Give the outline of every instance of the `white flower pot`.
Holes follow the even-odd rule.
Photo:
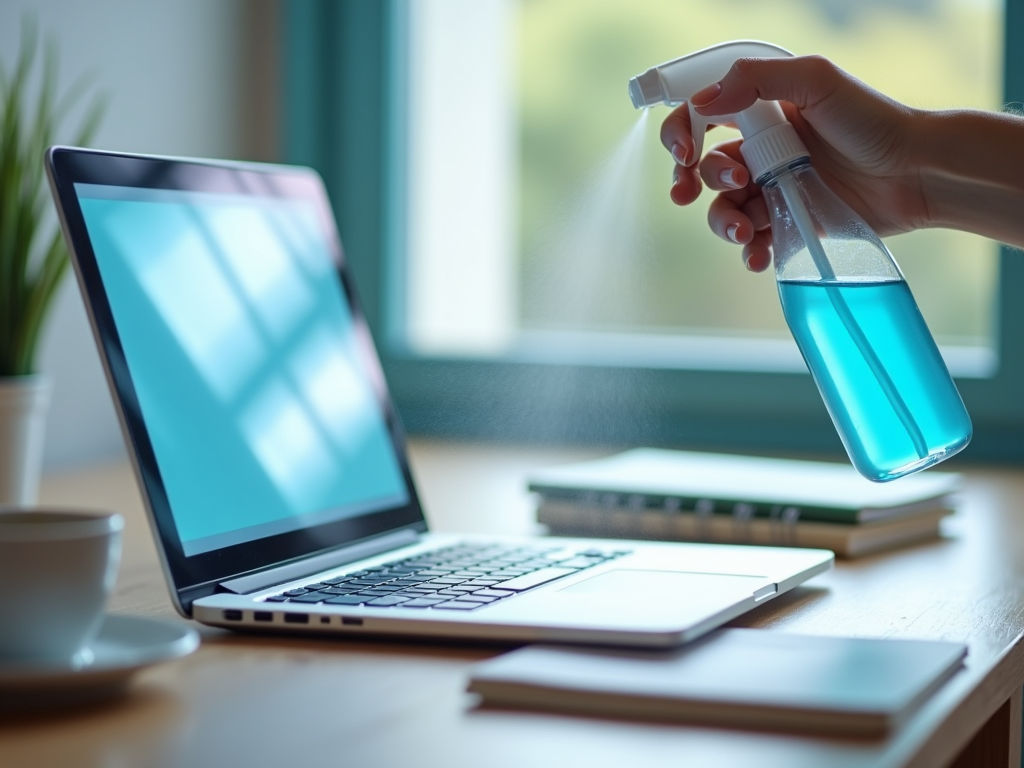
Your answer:
[[[37,503],[41,469],[46,419],[52,391],[52,381],[44,374],[14,377],[0,377],[0,505],[28,506]]]

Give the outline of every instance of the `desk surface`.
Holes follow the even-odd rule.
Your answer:
[[[815,634],[945,639],[969,643],[968,663],[902,730],[887,740],[846,740],[478,709],[464,689],[469,666],[502,650],[469,645],[249,637],[203,627],[203,645],[195,655],[139,673],[126,697],[102,707],[65,715],[0,722],[0,765],[7,766],[302,766],[413,766],[454,768],[488,766],[702,766],[938,766],[952,764],[1018,766],[1020,750],[1021,690],[1024,672],[1024,470],[969,470],[963,502],[941,541],[849,562],[839,561],[835,570],[757,609],[733,624]],[[526,450],[416,442],[411,445],[413,469],[434,531],[529,533],[534,525],[522,478],[534,467],[593,457],[595,452]],[[174,619],[134,481],[126,463],[48,476],[42,494],[44,503],[112,508],[127,517],[125,552],[111,611]]]

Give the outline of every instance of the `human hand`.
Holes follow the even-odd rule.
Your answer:
[[[690,98],[697,112],[709,116],[737,113],[758,100],[777,100],[809,152],[816,169],[826,184],[882,236],[907,231],[926,225],[927,207],[908,135],[917,112],[873,90],[821,56],[772,59],[739,59],[721,81],[705,88]],[[743,260],[750,271],[764,271],[772,259],[770,222],[764,198],[745,165],[739,149],[742,139],[717,144],[702,159],[693,157],[694,147],[687,107],[685,103],[673,111],[661,126],[661,140],[676,162],[670,196],[677,205],[690,205],[701,194],[702,182],[718,194],[709,207],[708,222],[713,232],[727,241],[743,245]]]

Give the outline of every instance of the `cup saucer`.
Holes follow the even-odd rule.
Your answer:
[[[69,706],[104,699],[118,694],[136,671],[156,663],[188,655],[199,646],[199,636],[195,630],[181,624],[135,616],[107,615],[99,632],[89,647],[93,659],[90,664],[75,667],[70,663],[32,664],[0,662],[0,712],[19,712]]]

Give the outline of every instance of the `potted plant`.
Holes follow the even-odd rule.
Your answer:
[[[46,188],[43,158],[46,148],[52,144],[60,122],[87,90],[80,84],[59,95],[56,86],[57,56],[50,42],[42,52],[33,25],[24,24],[21,48],[12,70],[0,64],[0,504],[32,505],[37,497],[45,423],[52,383],[35,368],[40,334],[57,289],[68,268],[68,257]],[[85,112],[74,143],[87,145],[99,122],[104,105],[95,97]]]

